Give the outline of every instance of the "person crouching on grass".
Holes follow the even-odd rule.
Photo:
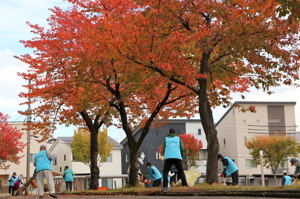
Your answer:
[[[237,166],[231,158],[224,156],[223,156],[220,154],[218,154],[218,159],[221,160],[223,165],[224,169],[221,175],[221,177],[227,177],[231,176],[232,178],[232,185],[234,186],[238,185],[239,178],[238,173],[238,168]]]
[[[157,187],[161,185],[162,181],[162,176],[158,169],[153,165],[152,165],[149,161],[146,165],[148,169],[147,181],[148,180],[152,179],[152,187]]]

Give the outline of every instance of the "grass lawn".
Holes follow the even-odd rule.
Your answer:
[[[263,187],[261,186],[226,186],[222,184],[215,184],[211,185],[203,183],[203,184],[196,185],[192,187],[171,187],[170,193],[171,192],[242,192],[265,191],[282,191],[295,190],[299,190],[299,194],[300,192],[300,185],[282,186]],[[163,187],[151,188],[146,188],[142,186],[138,186],[140,187],[127,187],[119,189],[115,189],[103,191],[92,190],[88,190],[77,192],[63,192],[65,193],[80,194],[84,193],[85,194],[97,194],[104,195],[108,194],[108,195],[112,194],[114,195],[121,194],[144,195],[151,195],[152,193],[156,193],[160,191]]]

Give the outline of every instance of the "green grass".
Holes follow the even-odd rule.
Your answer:
[[[256,186],[226,186],[222,184],[214,184],[210,185],[205,183],[201,183],[203,184],[196,185],[192,187],[172,187],[170,192],[218,192],[218,191],[222,192],[243,191],[247,192],[248,191],[257,191],[286,190],[299,190],[300,192],[300,185],[284,186],[272,186],[268,187]],[[136,187],[126,187],[118,189],[107,190],[105,191],[91,190],[87,190],[75,192],[64,192],[64,194],[78,194],[82,193],[91,194],[102,194],[100,193],[107,194],[119,194],[117,193],[124,194],[128,194],[132,193],[141,194],[149,194],[153,193],[158,192],[162,189],[162,187],[150,188],[146,188],[143,186],[140,186]]]

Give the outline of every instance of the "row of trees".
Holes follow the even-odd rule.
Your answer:
[[[285,167],[286,162],[289,157],[295,157],[300,153],[300,148],[295,138],[290,136],[283,136],[279,135],[271,136],[263,135],[265,136],[257,136],[251,139],[245,141],[245,145],[250,152],[251,157],[252,156],[254,165],[261,164],[266,167],[271,169],[274,176],[275,182],[277,183],[276,173],[279,167]],[[263,152],[262,156],[263,162],[261,162],[260,153],[261,149]]]
[[[163,0],[118,0],[114,1],[100,0],[67,0],[74,6],[67,10],[56,8],[52,9],[52,14],[48,19],[48,29],[29,23],[35,36],[32,40],[22,41],[26,47],[34,49],[33,55],[28,54],[16,57],[30,66],[27,72],[20,74],[25,80],[31,80],[30,93],[21,93],[21,97],[32,99],[29,103],[35,104],[33,110],[22,114],[33,114],[40,122],[31,124],[30,129],[47,137],[57,123],[62,124],[86,125],[90,132],[91,188],[96,189],[98,185],[99,169],[97,165],[98,143],[98,130],[104,125],[111,125],[114,117],[118,121],[115,125],[121,125],[127,137],[130,151],[130,171],[129,184],[133,186],[137,185],[137,153],[153,121],[173,117],[189,117],[199,112],[208,143],[208,154],[206,179],[209,184],[217,181],[217,157],[219,146],[211,108],[222,105],[229,106],[231,92],[246,93],[251,86],[268,92],[270,87],[285,84],[292,85],[299,77],[299,50],[296,46],[298,41],[299,22],[297,15],[282,12],[283,6],[275,0],[226,0],[222,1],[200,0],[169,1]],[[134,131],[138,126],[143,129],[140,138],[134,138]]]

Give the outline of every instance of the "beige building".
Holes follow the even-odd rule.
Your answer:
[[[57,156],[57,160],[53,162],[53,172],[63,173],[65,166],[69,166],[73,170],[75,174],[75,178],[84,177],[88,180],[89,179],[90,171],[89,165],[75,160],[73,157],[72,152],[70,145],[72,141],[72,137],[58,137],[51,147],[49,151]],[[107,187],[111,189],[115,188],[119,188],[123,187],[124,179],[128,175],[122,175],[121,162],[121,152],[122,146],[114,140],[108,136],[108,141],[114,145],[110,155],[105,162],[101,163],[99,167],[100,173],[99,186]],[[89,184],[88,182],[85,184]]]
[[[216,125],[220,146],[220,153],[235,160],[239,168],[239,175],[247,175],[260,174],[261,172],[260,167],[252,163],[252,160],[248,150],[244,144],[245,140],[258,135],[263,135],[282,134],[288,136],[295,136],[296,129],[295,112],[294,106],[297,103],[293,102],[252,102],[243,101],[239,102],[235,102],[223,116]],[[278,174],[282,174],[283,169],[288,171],[291,174],[295,171],[286,160],[284,168],[278,169]],[[242,112],[241,109],[250,106],[255,106],[256,112],[249,112],[251,111]],[[265,174],[271,174],[271,170],[264,167]]]
[[[24,151],[20,153],[21,158],[19,164],[9,163],[8,164],[10,165],[9,169],[5,170],[0,170],[0,182],[2,186],[7,186],[7,182],[9,177],[11,176],[13,172],[16,172],[18,176],[23,174],[23,177],[28,177],[26,176],[27,162],[27,145],[26,145],[23,150]],[[45,142],[43,142],[39,143],[39,137],[33,136],[31,136],[30,143],[30,157],[29,155],[30,161],[30,176],[32,176],[35,168],[33,164],[33,160],[34,154],[38,153],[39,151],[40,145],[46,145],[48,149],[49,149],[52,144],[52,140],[51,139]],[[23,134],[21,140],[21,142],[26,144],[27,142],[27,132],[23,130],[25,127],[25,123],[23,122],[9,122],[10,125],[17,128],[18,129],[20,129]]]

